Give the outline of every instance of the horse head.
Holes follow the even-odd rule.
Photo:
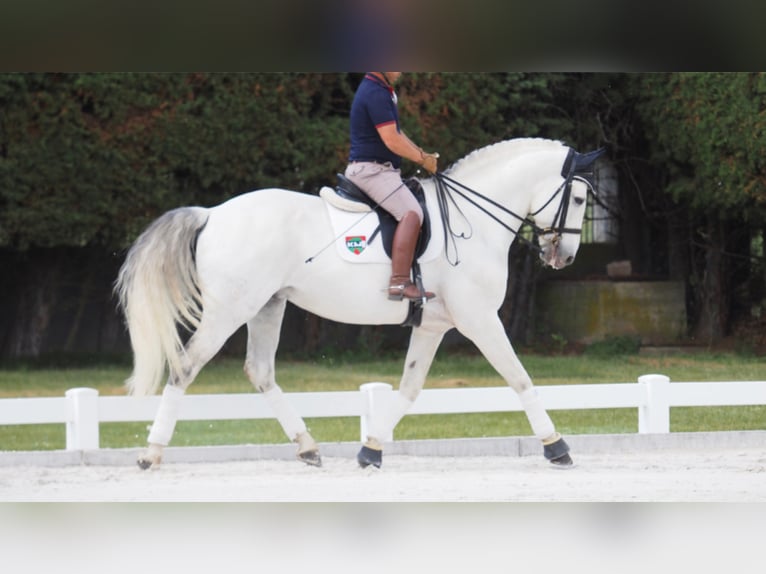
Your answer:
[[[583,223],[587,204],[587,192],[593,188],[593,164],[606,150],[602,148],[582,155],[570,148],[561,170],[562,184],[553,192],[549,189],[540,189],[535,197],[537,207],[532,214],[535,219],[541,252],[540,257],[545,264],[555,269],[560,269],[572,263],[579,248]]]

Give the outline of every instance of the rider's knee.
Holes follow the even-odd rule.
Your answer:
[[[417,208],[413,207],[408,209],[403,215],[399,221],[405,218],[414,216],[418,218],[419,224],[422,226],[424,219],[424,215],[422,210],[418,204]]]

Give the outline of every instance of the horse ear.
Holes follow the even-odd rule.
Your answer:
[[[574,172],[576,173],[588,170],[596,160],[606,152],[606,148],[602,147],[594,151],[582,154],[575,152],[574,165]]]

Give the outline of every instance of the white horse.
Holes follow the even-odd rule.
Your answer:
[[[140,468],[157,467],[174,431],[180,400],[203,366],[215,356],[227,339],[243,324],[248,324],[248,344],[244,369],[253,386],[265,395],[288,438],[297,444],[297,457],[310,465],[322,465],[317,444],[275,380],[275,358],[286,301],[319,316],[339,322],[358,324],[401,324],[408,313],[408,302],[388,300],[385,293],[391,262],[350,263],[335,250],[322,250],[336,238],[324,200],[317,196],[280,189],[265,189],[246,193],[211,208],[183,207],[166,213],[151,224],[131,247],[115,285],[124,312],[134,353],[134,371],[125,384],[133,395],[153,394],[168,373],[158,413],[149,433],[147,450],[138,458]],[[381,465],[383,443],[417,398],[444,333],[454,327],[476,345],[501,376],[518,394],[535,436],[542,441],[544,456],[555,465],[572,465],[567,446],[542,405],[531,380],[514,351],[498,315],[507,288],[508,252],[524,219],[532,213],[543,263],[558,269],[572,263],[578,249],[590,182],[581,176],[600,153],[579,154],[560,142],[540,139],[508,140],[474,151],[438,177],[422,181],[439,255],[421,263],[423,280],[437,296],[422,306],[422,324],[413,328],[397,398],[388,412],[369,423],[369,435],[357,458],[361,466]],[[450,235],[458,218],[472,230],[467,236]],[[449,256],[450,246],[459,250],[459,262]],[[185,328],[192,335],[184,342],[181,331]]]

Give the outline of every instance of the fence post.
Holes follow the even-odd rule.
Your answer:
[[[360,385],[360,391],[366,396],[366,413],[363,413],[360,418],[360,439],[362,443],[367,442],[369,423],[376,415],[380,415],[380,409],[386,406],[386,394],[392,392],[393,388],[391,384],[380,382],[371,382]],[[388,442],[393,440],[393,431],[388,437],[378,437],[383,442]]]
[[[639,434],[658,433],[670,433],[670,406],[669,402],[670,380],[667,376],[656,374],[650,374],[638,377],[638,383],[645,386],[647,400],[645,404],[639,406],[638,427]]]
[[[90,450],[99,448],[98,392],[96,389],[86,388],[75,388],[66,391],[68,413],[66,427],[66,450]]]

